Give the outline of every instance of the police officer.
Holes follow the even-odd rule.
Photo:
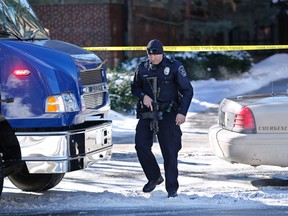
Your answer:
[[[164,180],[161,174],[159,166],[152,151],[153,139],[153,132],[150,126],[152,119],[148,118],[144,118],[145,114],[156,110],[153,104],[153,89],[151,84],[148,79],[152,77],[157,77],[157,101],[159,105],[159,112],[163,113],[158,122],[159,129],[157,135],[164,162],[165,178],[165,186],[168,193],[168,197],[176,197],[179,186],[178,179],[178,153],[181,148],[181,139],[182,133],[179,125],[185,122],[185,117],[189,108],[193,95],[193,88],[188,78],[184,67],[181,62],[174,59],[170,59],[165,56],[163,52],[163,45],[158,39],[152,39],[147,46],[147,51],[148,59],[140,63],[137,67],[131,87],[132,95],[138,97],[143,106],[140,112],[140,118],[136,128],[135,143],[135,147],[139,161],[149,182],[143,186],[143,192],[150,192],[154,190],[157,185],[161,184]]]

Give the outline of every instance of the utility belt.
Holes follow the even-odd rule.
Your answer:
[[[142,102],[143,101],[138,101],[137,106],[136,113],[137,119],[141,119],[139,118],[146,119],[154,119],[155,117],[159,120],[163,119],[163,113],[169,113],[173,111],[178,111],[179,109],[180,108],[178,103],[173,101],[169,102],[159,102],[158,105],[158,110],[153,111],[147,111]]]
[[[173,111],[179,111],[180,106],[179,106],[178,102],[172,101],[170,102],[159,102],[159,110],[161,110],[163,112],[167,112],[169,113]]]

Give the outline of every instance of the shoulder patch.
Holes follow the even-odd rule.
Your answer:
[[[188,76],[187,75],[186,71],[183,65],[182,65],[178,68],[178,72],[184,77]]]

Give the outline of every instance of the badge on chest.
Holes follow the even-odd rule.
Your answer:
[[[170,71],[170,68],[169,67],[165,67],[164,69],[164,73],[166,76],[169,75]]]

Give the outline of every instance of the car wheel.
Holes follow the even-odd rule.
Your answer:
[[[4,177],[3,168],[3,164],[1,154],[0,156],[0,196],[1,196],[3,188]]]
[[[65,174],[64,173],[58,174],[30,174],[28,171],[26,166],[23,166],[23,167],[19,172],[12,174],[8,176],[9,180],[18,188],[24,191],[37,192],[42,191],[46,191],[58,185],[63,178]]]

